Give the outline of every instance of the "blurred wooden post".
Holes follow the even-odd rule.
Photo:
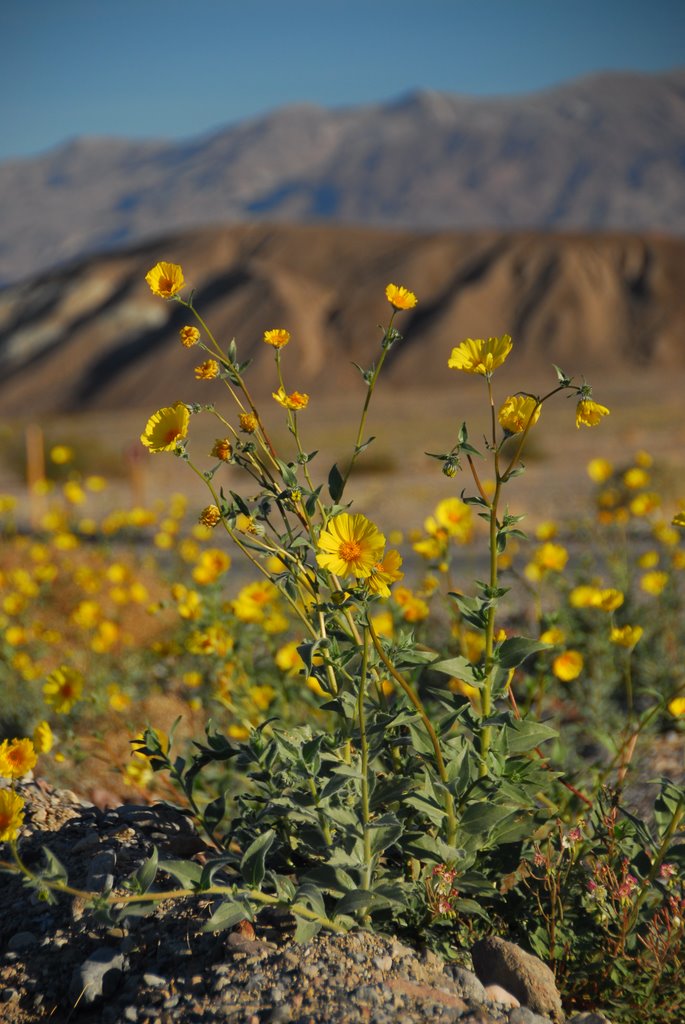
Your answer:
[[[29,517],[31,529],[36,530],[39,526],[41,517],[44,511],[45,460],[44,441],[43,429],[37,424],[29,424],[25,430],[26,470],[26,478],[29,500]]]
[[[145,475],[143,461],[145,454],[140,444],[134,443],[125,449],[124,454],[128,472],[129,483],[131,492],[131,501],[132,507],[140,507],[145,505]]]

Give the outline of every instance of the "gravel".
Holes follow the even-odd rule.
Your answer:
[[[462,1024],[549,1024],[549,1020],[522,1007],[511,1008],[489,1000],[473,972],[404,945],[391,936],[360,931],[341,935],[322,933],[305,946],[293,942],[288,918],[279,916],[233,932],[205,933],[200,928],[211,913],[211,899],[199,897],[164,901],[147,917],[127,919],[126,926],[113,927],[98,922],[77,898],[61,896],[55,905],[47,905],[14,874],[2,873],[0,877],[0,1015],[3,1024],[219,1024],[435,1024],[458,1021]],[[20,785],[27,811],[20,851],[28,867],[38,866],[46,844],[68,869],[70,884],[82,888],[89,880],[96,890],[118,885],[150,854],[154,842],[163,857],[202,857],[203,845],[185,814],[164,803],[149,807],[126,805],[105,812],[68,791],[56,791],[40,780]],[[8,847],[0,844],[0,859],[8,858]]]

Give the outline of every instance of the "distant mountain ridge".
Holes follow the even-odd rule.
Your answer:
[[[181,143],[79,138],[38,157],[0,163],[0,282],[11,282],[84,255],[136,243],[160,234],[202,226],[260,220],[272,222],[335,222],[427,230],[518,229],[661,231],[685,236],[685,68],[662,74],[606,73],[521,98],[476,98],[417,91],[390,103],[335,110],[309,105],[290,106]]]
[[[633,371],[638,391],[641,371],[656,368],[674,381],[685,376],[685,240],[620,233],[591,235],[518,232],[413,232],[328,225],[251,225],[202,229],[160,238],[123,251],[93,257],[0,291],[0,407],[5,418],[64,412],[162,407],[180,399],[202,403],[216,399],[216,384],[194,380],[193,369],[205,356],[180,344],[178,330],[193,319],[182,306],[153,297],[144,281],[145,273],[161,258],[180,264],[204,318],[224,345],[235,335],[240,360],[251,359],[250,388],[261,399],[274,389],[273,350],[261,341],[265,328],[286,327],[293,335],[285,357],[287,385],[323,397],[361,386],[354,362],[367,368],[379,354],[380,334],[375,325],[386,322],[390,311],[383,291],[390,280],[414,289],[420,299],[416,308],[400,316],[400,328],[406,339],[391,350],[384,377],[390,388],[434,391],[454,383],[446,362],[452,347],[467,337],[511,334],[516,344],[511,360],[531,371],[547,370],[553,361],[571,375]]]

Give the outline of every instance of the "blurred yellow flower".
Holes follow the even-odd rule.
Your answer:
[[[27,738],[16,738],[11,741],[5,740],[0,744],[0,777],[12,779],[19,779],[26,775],[37,764],[37,757],[32,740]]]
[[[405,287],[390,283],[387,286],[385,292],[387,299],[396,310],[407,310],[415,307],[418,301],[416,295]]]
[[[281,386],[277,392],[271,393],[274,400],[283,407],[287,409],[296,411],[306,408],[309,402],[309,395],[295,391],[290,394],[286,393],[285,389]]]
[[[72,448],[66,445],[60,444],[52,447],[49,453],[50,460],[56,465],[65,465],[74,460],[74,452]]]
[[[54,735],[50,726],[46,720],[41,720],[35,727],[33,733],[33,742],[35,750],[39,754],[48,753],[52,748],[54,744]]]
[[[647,516],[659,509],[661,505],[661,499],[659,494],[655,492],[643,492],[632,498],[629,505],[630,511],[635,517]]]
[[[534,562],[542,571],[549,571],[562,572],[567,564],[569,554],[566,548],[559,544],[548,542],[541,545],[534,553]]]
[[[681,696],[672,699],[668,705],[669,712],[675,717],[681,717],[685,716],[685,696]]]
[[[122,712],[128,709],[132,705],[131,697],[123,691],[117,684],[114,683],[107,686],[108,703],[110,708],[117,712]]]
[[[81,698],[84,680],[80,672],[68,666],[63,665],[48,675],[43,691],[44,698],[47,704],[54,707],[55,712],[66,715]]]
[[[183,288],[185,282],[181,266],[167,262],[158,262],[146,275],[145,279],[154,295],[164,298],[170,298]]]
[[[399,570],[403,560],[397,550],[389,550],[379,562],[375,564],[368,579],[368,587],[371,592],[385,598],[390,597],[390,585],[404,577],[404,573]]]
[[[558,530],[557,524],[553,521],[550,520],[539,523],[535,530],[535,535],[538,540],[544,542],[553,540],[557,534]]]
[[[218,577],[228,570],[231,564],[230,556],[223,550],[216,548],[209,548],[200,553],[198,563],[193,570],[192,575],[195,582],[201,585],[207,585],[216,581]]]
[[[657,596],[661,594],[668,582],[668,574],[664,571],[654,571],[645,573],[641,578],[640,583],[641,589],[650,595]]]
[[[576,414],[576,425],[578,429],[583,425],[590,427],[598,425],[603,417],[610,414],[609,409],[598,403],[590,399],[582,399],[577,403]]]
[[[486,339],[467,339],[454,349],[448,362],[448,367],[476,374],[489,375],[504,362],[512,348],[512,338],[508,335],[504,335],[500,338],[492,337]]]
[[[606,588],[598,591],[595,605],[603,611],[612,612],[624,604],[624,596],[622,592],[614,588]]]
[[[220,370],[219,363],[213,359],[208,359],[201,364],[195,367],[194,372],[195,378],[199,380],[209,380],[214,379],[219,376]]]
[[[24,820],[23,810],[25,801],[16,793],[9,789],[1,789],[0,794],[0,842],[16,840],[20,828]]]
[[[248,739],[250,734],[250,730],[246,726],[238,724],[232,724],[228,726],[227,731],[229,738],[239,741],[244,741]]]
[[[660,556],[658,551],[650,550],[639,556],[637,563],[640,568],[647,569],[653,569],[659,564]]]
[[[631,489],[637,489],[645,487],[649,483],[650,477],[643,467],[631,467],[623,475],[623,481],[626,486]]]
[[[653,464],[653,458],[651,454],[644,450],[640,450],[635,453],[634,460],[636,465],[645,468],[650,468]]]
[[[392,594],[399,608],[403,619],[409,622],[419,622],[425,620],[428,616],[430,611],[429,606],[426,601],[412,593],[412,591],[405,587],[397,587]]]
[[[63,493],[66,500],[71,504],[76,505],[84,503],[86,499],[86,493],[78,482],[74,480],[66,482],[63,487]]]
[[[186,405],[178,401],[174,406],[162,408],[151,416],[140,439],[143,445],[148,448],[150,452],[174,451],[178,442],[187,436],[190,417],[190,413]]]
[[[555,658],[552,664],[552,670],[555,676],[562,681],[567,682],[574,680],[579,676],[583,668],[584,662],[581,652],[573,650],[567,650]]]
[[[218,507],[213,504],[211,504],[202,510],[198,518],[198,522],[202,525],[211,528],[215,527],[221,519],[221,513]]]
[[[685,511],[680,511],[674,515],[672,521],[672,525],[676,527],[685,528]]]
[[[247,694],[256,708],[261,711],[267,710],[275,698],[277,692],[269,685],[257,685],[250,688]]]
[[[557,626],[553,626],[541,633],[540,637],[540,641],[554,646],[558,646],[566,642],[566,634],[564,630]]]
[[[587,465],[587,472],[592,481],[598,484],[602,484],[609,480],[613,474],[613,466],[611,462],[604,458],[593,458]]]
[[[376,633],[380,636],[392,637],[394,629],[393,615],[388,611],[382,611],[370,617],[370,620]]]
[[[264,332],[263,339],[264,342],[273,346],[274,348],[279,349],[283,347],[289,343],[291,336],[287,330],[283,329],[272,329]]]
[[[612,627],[610,635],[610,641],[615,644],[627,648],[633,648],[639,641],[643,634],[643,627],[639,626],[634,626],[627,625],[620,627]]]
[[[275,585],[267,580],[258,580],[243,587],[239,592],[231,607],[234,615],[242,622],[262,622],[268,606],[277,599],[279,592]]]
[[[507,397],[500,409],[498,417],[500,425],[508,434],[516,434],[524,431],[529,424],[533,426],[538,421],[542,406],[532,396],[519,394]]]
[[[318,543],[317,562],[321,568],[326,569],[339,576],[353,575],[358,578],[368,578],[377,564],[382,558],[385,545],[385,538],[373,523],[362,514],[351,514],[343,512],[330,519],[326,528],[321,532]]]
[[[200,338],[200,332],[198,328],[194,326],[187,325],[180,329],[180,340],[183,345],[188,348],[192,347],[198,343]]]
[[[659,542],[668,547],[674,547],[679,543],[680,537],[678,530],[664,521],[655,524],[652,531],[654,536]]]
[[[189,637],[186,643],[187,650],[191,653],[202,655],[216,655],[224,657],[232,651],[234,644],[233,637],[218,625],[210,625],[206,629],[194,631]]]

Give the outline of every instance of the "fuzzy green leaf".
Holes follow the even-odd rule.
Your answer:
[[[265,870],[265,857],[275,838],[274,830],[268,830],[256,838],[245,852],[239,865],[245,884],[259,888],[264,878]]]

